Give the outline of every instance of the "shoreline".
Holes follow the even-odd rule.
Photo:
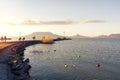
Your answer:
[[[5,45],[1,46],[0,47],[0,75],[4,75],[2,76],[0,76],[0,80],[29,80],[30,77],[29,72],[29,71],[31,67],[29,64],[29,59],[24,59],[24,52],[25,48],[31,45],[42,43],[43,44],[41,40],[30,40],[26,41],[18,41],[4,42],[0,42],[0,45],[3,44]],[[69,39],[54,39],[54,41],[71,40]],[[3,67],[2,63],[4,63],[6,67]]]
[[[3,80],[29,80],[30,76],[29,74],[29,70],[31,67],[29,64],[29,59],[24,59],[24,51],[26,47],[32,45],[40,43],[40,41],[36,40],[32,41],[24,41],[8,42],[4,43],[6,44],[10,44],[7,46],[8,45],[4,46],[1,50],[0,48],[0,62],[1,60],[0,65],[0,72],[1,70],[0,76],[1,74],[0,79]],[[3,64],[4,62],[4,66]]]

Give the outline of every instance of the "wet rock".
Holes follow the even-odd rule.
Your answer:
[[[17,46],[17,49],[15,48],[12,49],[16,55],[13,55],[9,56],[8,62],[9,66],[10,64],[11,72],[14,76],[14,80],[29,80],[30,76],[29,71],[31,69],[31,65],[30,67],[29,62],[30,62],[29,59],[24,60],[24,56],[23,58],[24,53],[24,49],[22,48],[18,48]]]
[[[25,62],[29,63],[30,62],[28,58],[23,62],[27,63]]]

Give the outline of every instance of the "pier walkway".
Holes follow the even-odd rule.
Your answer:
[[[33,44],[39,43],[39,41],[23,41],[19,42],[11,42],[12,43],[2,48],[0,48],[0,80],[13,80],[11,74],[10,68],[9,68],[8,64],[7,60],[8,62],[8,56],[11,52],[11,48],[12,48],[16,46],[18,46],[18,47],[22,44],[24,44],[24,47],[26,47]],[[10,42],[7,43],[5,43],[8,44]],[[1,44],[1,43],[0,42],[0,44]],[[4,44],[4,45],[5,45],[5,44]]]
[[[10,76],[9,72],[10,74],[9,68],[7,62],[9,53],[11,52],[11,48],[15,46],[18,46],[23,43],[11,43],[11,45],[7,46],[0,50],[0,80],[11,80],[9,74]]]

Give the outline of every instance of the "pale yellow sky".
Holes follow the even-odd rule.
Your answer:
[[[19,25],[21,24],[16,25],[12,25],[0,24],[0,33],[1,31],[0,35],[2,36],[6,35],[7,36],[19,36],[20,31],[22,36],[30,34],[34,32],[50,32],[61,35],[64,35],[64,31],[66,36],[70,36],[78,34],[85,36],[89,36],[92,37],[100,35],[108,35],[112,33],[119,33],[118,25],[120,24],[114,24],[109,22],[107,23],[79,23],[64,25]],[[111,31],[114,29],[110,26],[115,26],[114,28],[115,32]]]
[[[23,35],[31,34],[33,32],[51,32],[56,34],[63,35],[64,33],[62,32],[65,32],[66,36],[71,36],[77,34],[88,36],[106,35],[116,33],[120,33],[120,15],[119,17],[120,11],[120,4],[119,6],[120,0],[1,0],[0,5],[0,36],[4,35],[9,36],[18,36],[20,31]]]

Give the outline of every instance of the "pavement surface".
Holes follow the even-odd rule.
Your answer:
[[[11,48],[17,46],[18,46],[22,43],[14,43],[16,44],[11,44],[11,45],[3,49],[1,49],[0,54],[0,80],[12,80],[9,75],[10,75],[10,71],[8,70],[10,70],[8,64],[7,65],[8,56],[11,52]]]

